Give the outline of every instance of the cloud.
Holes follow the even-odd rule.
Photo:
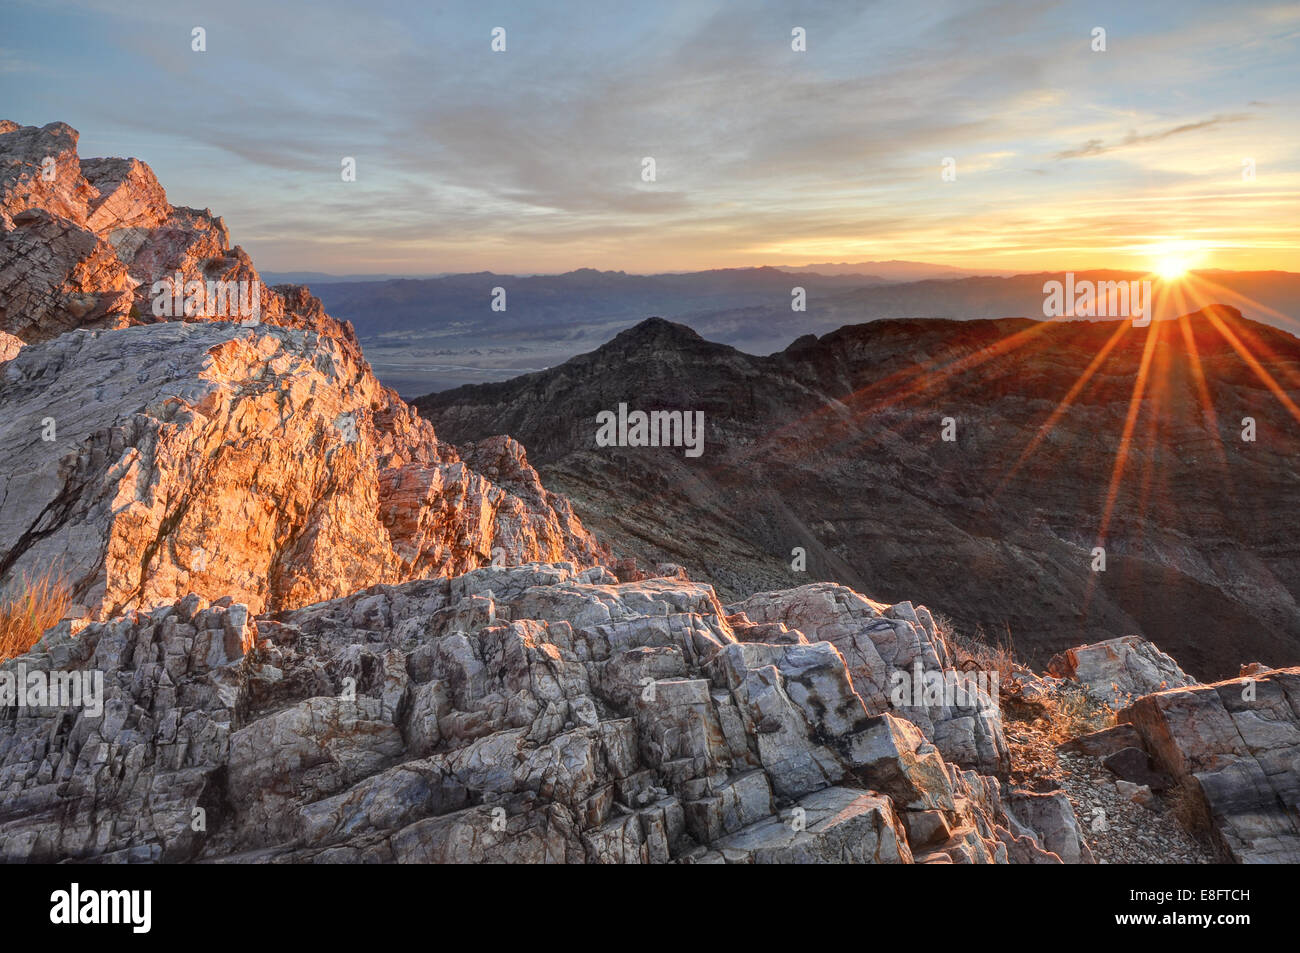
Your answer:
[[[1161,141],[1177,135],[1215,128],[1230,123],[1244,121],[1252,117],[1242,115],[1218,116],[1205,120],[1183,124],[1158,132],[1140,135],[1134,131],[1129,133],[1121,141],[1108,146],[1100,139],[1089,139],[1083,146],[1056,153],[1053,158],[1060,160],[1087,157],[1108,153],[1119,149]]]

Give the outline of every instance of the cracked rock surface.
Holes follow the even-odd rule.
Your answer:
[[[1068,805],[1021,811],[998,778],[947,759],[922,726],[857,690],[853,666],[824,632],[846,637],[850,627],[880,652],[900,642],[929,645],[919,611],[902,604],[870,615],[852,590],[814,585],[776,595],[808,630],[747,627],[721,607],[711,587],[675,577],[620,583],[605,568],[538,563],[371,589],[271,616],[226,599],[210,605],[197,596],[71,631],[64,622],[8,669],[100,670],[107,700],[98,719],[81,709],[8,709],[0,720],[0,858],[7,860],[646,862],[1056,863],[1091,859]],[[900,627],[868,628],[872,617],[903,621]]]
[[[256,613],[309,604],[377,584],[461,573],[492,561],[571,560],[591,566],[600,550],[572,513],[566,500],[544,490],[519,444],[504,436],[459,450],[438,440],[431,427],[378,381],[338,338],[278,326],[177,322],[115,330],[79,330],[24,348],[0,366],[0,455],[0,583],[53,566],[69,580],[79,615],[92,620],[176,601],[192,592],[208,598],[233,597]]]

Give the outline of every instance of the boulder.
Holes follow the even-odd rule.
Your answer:
[[[1090,697],[1118,709],[1137,697],[1153,692],[1196,685],[1196,681],[1181,670],[1176,661],[1161,651],[1152,643],[1138,636],[1131,635],[1073,648],[1052,657],[1046,668],[1051,675],[1078,682]]]
[[[1019,789],[1011,791],[1009,806],[1016,817],[1037,834],[1044,849],[1056,853],[1065,864],[1094,863],[1093,858],[1073,809],[1065,793],[1061,791],[1039,793]]]
[[[1148,754],[1141,747],[1125,747],[1104,758],[1102,763],[1111,773],[1127,782],[1145,786],[1154,791],[1165,790],[1169,785],[1169,777],[1153,770]]]
[[[1105,757],[1126,748],[1140,748],[1143,744],[1141,735],[1133,725],[1122,723],[1105,729],[1074,738],[1057,746],[1061,751],[1082,754],[1095,757]]]
[[[1300,863],[1300,668],[1272,669],[1256,675],[1147,695],[1119,713],[1119,719],[1136,727],[1158,770],[1167,773],[1208,819],[1220,851],[1229,860],[1246,863]]]

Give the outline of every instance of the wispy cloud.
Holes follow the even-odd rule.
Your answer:
[[[1186,123],[1154,133],[1142,134],[1131,131],[1119,141],[1109,145],[1098,139],[1090,139],[1082,147],[1057,152],[1053,158],[1060,160],[1100,155],[1124,148],[1162,141],[1177,135],[1212,129],[1228,123],[1244,121],[1252,117],[1244,115],[1234,115],[1213,118],[1197,122]]]

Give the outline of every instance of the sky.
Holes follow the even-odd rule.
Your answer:
[[[921,260],[971,269],[1036,271],[1177,266],[1300,270],[1300,4],[1200,2],[730,2],[335,2],[3,0],[0,10],[0,116],[29,126],[64,120],[81,132],[81,155],[137,156],[153,167],[173,204],[213,209],[262,271],[425,274],[466,271],[557,272],[582,267],[643,272],[887,259]],[[355,159],[356,181],[343,181],[343,158]],[[194,28],[205,30],[206,51],[192,49]],[[491,49],[497,26],[505,30],[505,51]],[[805,31],[806,50],[792,50],[794,29]],[[1105,30],[1105,51],[1094,51],[1096,28]],[[644,180],[645,158],[654,158],[654,181]]]

